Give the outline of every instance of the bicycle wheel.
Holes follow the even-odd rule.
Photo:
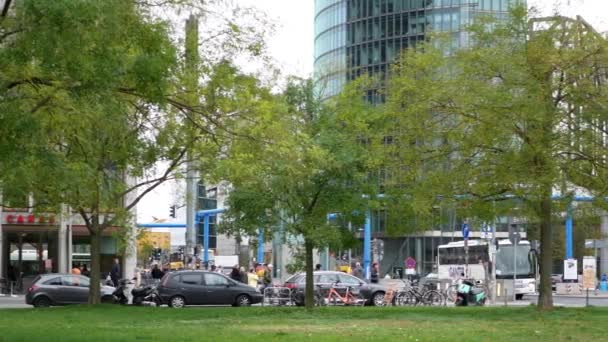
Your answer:
[[[394,303],[395,306],[411,306],[415,305],[416,301],[416,298],[411,293],[407,292],[400,292],[395,296]]]
[[[422,298],[422,302],[424,305],[435,306],[442,306],[444,302],[444,300],[443,295],[439,292],[435,290],[431,290],[424,293]]]
[[[446,290],[446,299],[452,303],[456,302],[457,296],[458,285],[450,285]]]

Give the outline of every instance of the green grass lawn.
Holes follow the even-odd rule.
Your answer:
[[[106,305],[98,307],[77,306],[30,310],[26,309],[10,309],[0,310],[0,341],[237,341],[312,340],[317,341],[374,340],[409,341],[608,341],[608,308],[562,308],[546,313],[539,313],[532,307],[506,308],[431,308],[419,307],[411,308],[393,307],[385,308],[353,307],[317,308],[311,312],[298,308],[275,308],[263,307],[235,308],[229,307],[189,308],[178,310],[168,308],[132,307]]]

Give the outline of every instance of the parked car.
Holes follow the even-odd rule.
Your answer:
[[[245,284],[234,281],[222,274],[208,271],[197,271],[185,270],[165,274],[157,288],[163,303],[175,308],[179,308],[189,305],[221,305],[248,306],[252,304],[260,303],[264,296],[256,289]]]
[[[46,307],[54,305],[81,304],[88,302],[90,280],[87,276],[68,274],[43,274],[36,277],[29,288],[27,290],[25,298],[26,303],[35,307]],[[100,294],[102,302],[113,302],[112,294],[114,291],[114,287],[101,285]]]
[[[319,286],[323,289],[326,289],[337,283],[340,286],[349,286],[354,290],[359,292],[361,296],[365,299],[367,305],[381,305],[384,299],[384,295],[387,291],[386,287],[378,284],[372,284],[356,277],[342,272],[332,271],[315,271],[313,277],[315,286]],[[284,283],[284,287],[290,288],[294,293],[293,297],[296,305],[304,305],[305,297],[305,289],[306,281],[304,273],[300,273],[291,277]]]

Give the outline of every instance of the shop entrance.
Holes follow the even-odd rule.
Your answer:
[[[13,288],[17,292],[21,292],[28,287],[37,275],[44,273],[50,273],[57,272],[58,268],[58,235],[56,227],[38,227],[34,228],[3,226],[2,239],[3,245],[1,249],[4,255],[2,259],[4,264],[0,269],[3,273],[0,277],[4,278]]]

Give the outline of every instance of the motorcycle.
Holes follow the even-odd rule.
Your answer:
[[[458,287],[456,300],[455,303],[456,306],[463,306],[474,305],[481,306],[485,305],[486,298],[486,294],[483,288],[477,287],[471,281],[464,280]]]
[[[120,279],[119,284],[115,289],[113,293],[114,302],[120,304],[128,304],[127,288],[131,288],[129,286],[134,284],[131,280],[127,279]]]
[[[133,295],[133,305],[154,306],[159,306],[163,303],[157,289],[155,285],[150,285],[131,290],[131,294]]]
[[[161,306],[162,300],[155,285],[150,285],[133,289],[131,286],[134,284],[132,280],[126,279],[119,280],[119,285],[113,293],[114,302],[118,304],[129,304],[129,295],[133,297],[132,304],[139,306]]]

